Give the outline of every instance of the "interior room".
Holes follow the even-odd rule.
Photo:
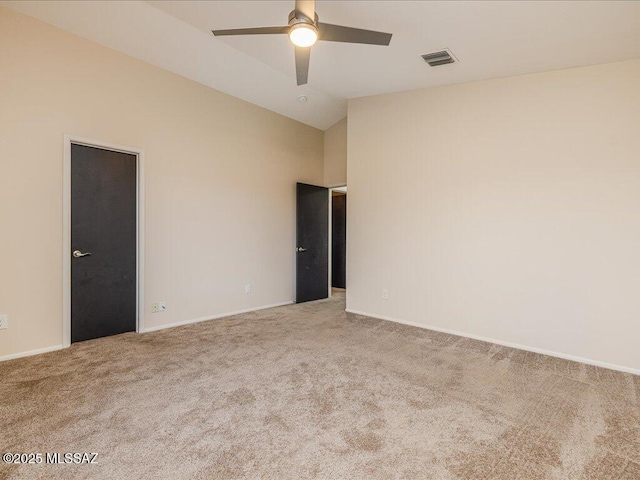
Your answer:
[[[0,1],[0,431],[0,479],[298,479],[627,480],[640,478],[640,1],[381,1],[315,0],[213,1]]]
[[[330,189],[331,193],[331,258],[330,265],[331,285],[332,289],[346,290],[346,248],[347,238],[346,234],[347,218],[347,187],[343,186]]]

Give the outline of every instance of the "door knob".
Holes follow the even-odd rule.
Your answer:
[[[90,253],[83,253],[79,250],[75,250],[73,253],[73,257],[77,258],[86,257],[84,256],[89,256],[92,254]]]
[[[299,254],[300,253],[307,251],[307,249],[302,247],[297,247],[296,250]]]

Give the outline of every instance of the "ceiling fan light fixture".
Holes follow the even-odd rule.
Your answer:
[[[311,48],[318,40],[333,42],[388,46],[391,40],[392,34],[382,32],[325,23],[320,23],[315,8],[316,0],[295,0],[295,8],[289,13],[287,25],[247,28],[240,28],[221,30],[211,30],[215,36],[244,35],[288,35],[291,42],[296,48],[294,49],[296,74],[296,82],[298,86],[308,84],[309,64]]]
[[[289,32],[289,37],[292,43],[296,46],[305,48],[314,45],[318,39],[318,33],[317,28],[313,25],[305,23],[299,23],[292,26]]]

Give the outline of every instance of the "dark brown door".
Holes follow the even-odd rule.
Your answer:
[[[296,302],[299,303],[328,297],[328,217],[329,213],[328,206],[329,200],[327,188],[297,183],[297,237],[296,260]]]
[[[71,227],[72,231],[71,282],[71,342],[77,342],[136,330],[137,277],[137,159],[135,155],[86,146],[71,144]]]

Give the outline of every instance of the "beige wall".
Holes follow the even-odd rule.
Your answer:
[[[347,119],[346,117],[335,124],[324,132],[324,185],[328,187],[342,186],[347,183]]]
[[[146,328],[293,300],[294,284],[295,182],[323,183],[323,132],[213,90],[6,9],[0,10],[0,310],[9,315],[9,329],[0,331],[0,356],[58,345],[62,343],[62,197],[63,137],[65,133],[144,149],[146,157]],[[150,314],[149,303],[164,300],[168,305],[168,312]],[[244,295],[244,284],[252,283],[252,295]]]
[[[640,102],[640,61],[625,62],[358,99],[349,102],[348,149],[349,207],[348,242],[348,309],[620,366],[640,372]],[[388,300],[381,299],[381,289],[388,289]]]

